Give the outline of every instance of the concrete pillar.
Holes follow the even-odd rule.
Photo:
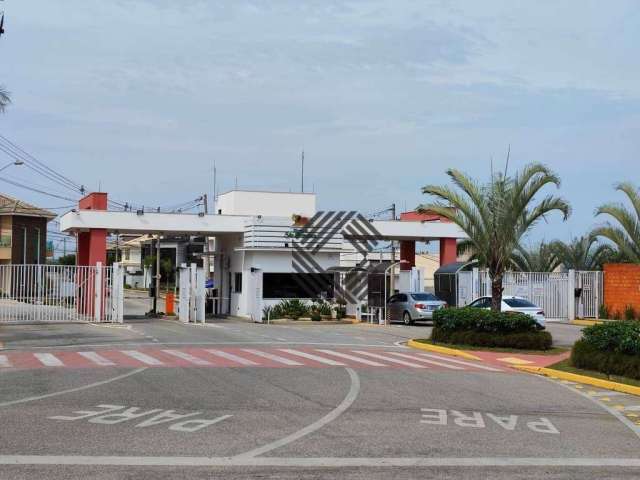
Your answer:
[[[454,238],[440,238],[440,266],[449,264],[457,261],[457,240]]]
[[[78,252],[77,265],[90,266],[95,266],[99,262],[106,266],[106,241],[107,233],[106,229],[92,229],[87,232],[79,232],[77,241],[78,245]],[[87,195],[79,201],[79,210],[107,210],[107,193],[95,192]]]
[[[408,262],[409,263],[400,263],[400,271],[410,271],[415,265],[415,241],[406,241],[402,240],[404,241],[400,241],[400,260]]]

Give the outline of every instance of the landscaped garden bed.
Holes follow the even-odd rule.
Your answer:
[[[501,348],[521,350],[540,350],[545,351],[551,349],[553,341],[550,333],[540,330],[534,319],[526,314],[518,313],[495,312],[476,308],[449,308],[436,311],[433,318],[434,324],[431,340],[434,344],[461,345]]]

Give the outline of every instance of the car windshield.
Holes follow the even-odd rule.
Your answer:
[[[415,294],[411,294],[411,297],[416,301],[441,301],[436,296],[430,293],[413,293]]]
[[[516,298],[511,298],[507,299],[504,299],[505,303],[510,307],[515,308],[537,308],[537,306],[529,301],[524,299]]]

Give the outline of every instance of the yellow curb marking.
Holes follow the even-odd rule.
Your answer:
[[[428,351],[454,356],[465,358],[469,360],[482,361],[481,358],[474,355],[461,350],[456,349],[442,346],[419,342],[414,339],[412,339],[407,342],[407,346],[418,349]]]
[[[575,385],[574,388],[579,389],[583,389],[584,387],[580,385]]]
[[[627,413],[626,416],[630,418],[638,418],[638,414],[632,413]]]
[[[612,400],[608,397],[603,397],[599,399],[602,401],[605,402],[609,402]]]
[[[615,405],[614,408],[615,409],[619,411],[624,411],[625,407],[622,405]]]
[[[502,358],[498,358],[497,360],[508,363],[516,365],[525,365],[535,363],[533,362],[515,357],[504,357]]]

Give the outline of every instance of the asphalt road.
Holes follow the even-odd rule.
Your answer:
[[[640,406],[636,397],[589,389],[516,372],[507,367],[445,358],[426,358],[402,345],[407,338],[426,335],[428,327],[341,325],[259,325],[231,320],[201,327],[162,320],[133,322],[122,327],[83,325],[0,326],[0,415],[3,423],[0,439],[0,478],[152,478],[381,478],[637,478],[640,474],[640,427],[623,412]],[[560,331],[568,340],[580,332],[576,327],[563,326]]]

